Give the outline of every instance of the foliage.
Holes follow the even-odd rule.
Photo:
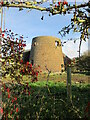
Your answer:
[[[3,115],[2,119],[17,119],[22,120],[35,119],[42,120],[47,118],[50,119],[58,119],[56,120],[62,119],[66,120],[75,118],[76,119],[88,117],[87,114],[86,108],[88,100],[88,92],[90,88],[90,86],[86,84],[74,85],[72,87],[72,92],[73,104],[70,106],[68,105],[66,95],[67,95],[66,90],[66,85],[63,83],[59,83],[49,82],[47,87],[46,82],[38,82],[36,83],[31,83],[27,84],[27,83],[21,85],[17,84],[7,84],[3,83],[3,89],[2,87],[3,96],[3,100],[2,104],[3,108]]]
[[[71,24],[61,29],[63,30],[59,31],[59,32],[62,36],[66,36],[64,35],[69,34],[70,30],[74,29],[72,30],[75,32],[80,32],[81,34],[80,40],[81,39],[85,41],[87,40],[89,35],[88,30],[90,26],[89,19],[90,19],[88,15],[89,8],[85,9],[87,8],[83,8],[83,7],[82,3],[80,8],[77,8],[78,5],[74,4],[76,5],[73,5],[75,10],[74,10],[73,14],[73,18],[71,20]],[[90,5],[89,1],[87,6],[85,6],[85,7],[89,7],[89,3]],[[64,34],[61,34],[62,33]]]
[[[73,71],[71,72],[76,72],[74,71],[78,72],[76,71],[86,72],[90,72],[90,65],[89,60],[90,62],[90,56],[88,55],[83,55],[79,58],[75,58],[75,63],[73,67]]]
[[[37,77],[39,72],[38,67],[32,66],[33,65],[29,62],[24,63],[22,59],[23,57],[23,53],[25,45],[26,46],[23,36],[18,36],[18,34],[14,34],[11,30],[7,30],[7,29],[3,31],[0,31],[3,33],[0,35],[1,45],[1,60],[2,64],[1,69],[2,78],[4,79],[5,77],[7,80],[8,76],[10,80],[11,79],[13,87],[12,86],[5,86],[5,83],[4,86],[2,89],[2,93],[4,90],[4,94],[2,96],[3,98],[5,94],[6,96],[7,103],[5,102],[3,107],[1,108],[0,109],[0,113],[4,115],[3,119],[7,119],[8,116],[6,115],[8,114],[10,118],[10,114],[9,111],[13,112],[13,114],[14,114],[12,118],[14,119],[18,118],[16,117],[19,110],[17,103],[17,99],[22,99],[17,95],[21,95],[20,96],[26,91],[22,91],[23,89],[22,85],[23,86],[22,82],[23,80],[23,75],[28,75],[27,78],[28,79],[32,82],[33,82],[37,81]],[[24,88],[27,92],[28,90],[28,95],[30,95],[30,92],[28,88],[27,89],[28,83],[24,86]],[[19,90],[17,85],[16,87],[15,84],[18,83],[18,85],[22,87],[21,92],[20,89]],[[12,107],[13,103],[14,105],[14,110]],[[5,110],[5,114],[2,112]],[[4,102],[2,101],[0,104],[1,104]],[[11,90],[11,89],[13,89],[12,93]],[[9,100],[10,98],[11,102]],[[10,102],[11,104],[11,105],[9,104]],[[9,107],[7,106],[10,105]],[[15,87],[14,89],[14,85]],[[5,109],[4,108],[5,106]]]
[[[37,81],[38,71],[39,70],[31,66],[33,65],[29,63],[30,62],[24,63],[22,59],[23,57],[23,53],[24,49],[23,49],[26,45],[24,40],[23,37],[24,36],[18,36],[18,34],[14,34],[11,30],[8,31],[7,29],[3,31],[2,34],[2,46],[1,50],[2,56],[2,77],[5,77],[10,76],[10,77],[12,81],[15,80],[18,82],[19,82],[23,79],[23,75],[26,74],[28,74],[29,78],[30,76],[32,77],[32,81],[36,81],[35,80]]]
[[[84,71],[84,70],[89,72],[90,70],[90,65],[89,60],[90,62],[90,56],[81,56],[80,59],[79,63],[76,64],[79,64],[79,69],[83,71]]]

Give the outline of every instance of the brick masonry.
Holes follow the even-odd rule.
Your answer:
[[[31,47],[30,56],[30,62],[31,62],[36,65],[40,65],[40,67],[43,72],[47,72],[46,67],[52,72],[61,72],[61,67],[62,63],[64,65],[63,55],[62,52],[62,48],[60,39],[56,38],[57,37],[47,36],[41,36],[33,38]]]

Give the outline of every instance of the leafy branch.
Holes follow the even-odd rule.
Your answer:
[[[19,3],[11,2],[12,3],[6,2],[1,2],[0,5],[2,7],[10,7],[25,8],[34,9],[42,11],[47,11],[51,13],[53,14],[51,15],[54,15],[64,13],[65,15],[65,12],[69,11],[73,10],[72,9],[85,7],[90,6],[90,2],[82,4],[75,6],[76,5],[70,6],[70,4],[66,3],[68,4],[64,4],[62,1],[60,4],[54,6],[53,4],[50,4],[50,7],[42,7],[39,5],[43,3],[41,2],[36,2],[36,5],[35,2],[17,2]]]

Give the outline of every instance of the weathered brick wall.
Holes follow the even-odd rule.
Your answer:
[[[57,37],[47,36],[39,36],[41,37],[37,37],[33,38],[32,43],[30,55],[30,61],[32,62],[33,59],[33,64],[38,65],[40,65],[42,71],[47,71],[45,67],[46,65],[48,69],[52,71],[50,72],[60,72],[61,70],[61,64],[64,64],[63,56],[62,51],[61,43],[60,39],[56,38]],[[57,46],[55,45],[56,43],[55,41],[57,41]]]

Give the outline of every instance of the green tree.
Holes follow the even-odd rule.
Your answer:
[[[89,74],[90,70],[90,61],[89,63],[90,59],[90,56],[87,52],[87,51],[79,58],[81,59],[77,58],[76,57],[76,62],[74,66],[74,71],[76,68],[76,72],[78,70],[82,72],[88,72]],[[89,50],[89,52],[90,52],[90,51]]]

